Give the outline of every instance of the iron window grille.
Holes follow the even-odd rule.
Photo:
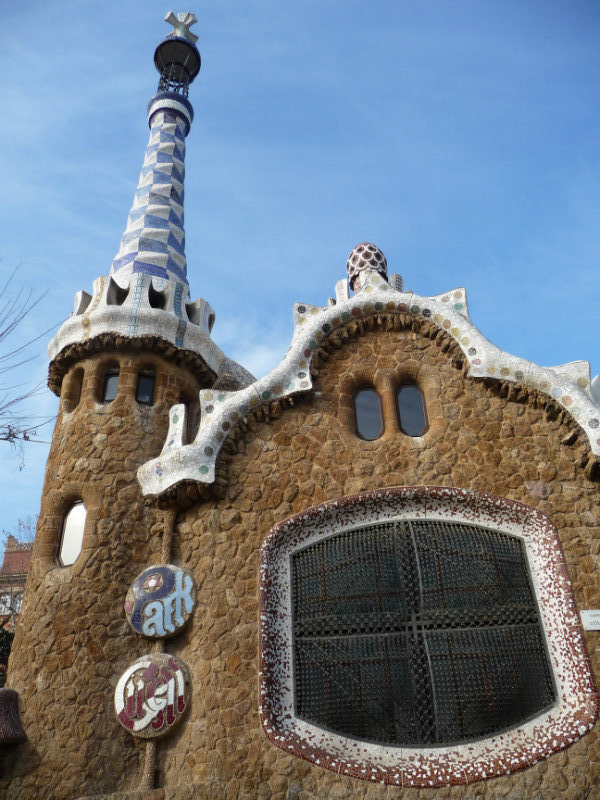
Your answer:
[[[295,708],[298,718],[355,739],[394,745],[430,746],[463,743],[502,732],[539,714],[556,702],[556,691],[522,539],[480,526],[448,521],[403,519],[364,526],[330,536],[290,555],[291,562]]]

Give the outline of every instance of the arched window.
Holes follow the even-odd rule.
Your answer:
[[[141,404],[152,405],[154,397],[155,376],[153,370],[141,370],[138,377],[136,392],[136,401]]]
[[[111,367],[104,374],[102,390],[101,401],[105,403],[111,402],[116,398],[118,389],[119,377],[119,367]]]
[[[416,437],[421,436],[425,431],[427,427],[427,419],[423,395],[419,387],[413,384],[408,384],[400,387],[396,397],[399,423],[402,432],[409,436]]]
[[[68,566],[73,564],[81,552],[86,518],[86,509],[84,503],[80,501],[71,505],[64,515],[60,543],[58,553],[59,561],[62,566]]]
[[[356,392],[353,399],[356,429],[359,436],[366,440],[375,440],[380,436],[383,430],[383,424],[381,406],[379,395],[374,389],[364,388]]]

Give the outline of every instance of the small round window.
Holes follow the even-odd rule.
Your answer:
[[[383,433],[383,423],[380,399],[378,393],[372,389],[365,388],[358,391],[354,396],[354,410],[357,434],[362,438],[366,440],[375,440]]]
[[[58,554],[59,559],[61,566],[70,566],[76,561],[82,549],[83,538],[86,518],[86,509],[83,502],[77,502],[70,506],[63,519],[62,531]]]

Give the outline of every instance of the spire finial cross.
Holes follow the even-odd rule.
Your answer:
[[[190,31],[190,27],[197,22],[196,16],[191,12],[179,12],[176,16],[172,10],[164,17],[165,21],[173,26],[174,30],[168,36],[180,37],[188,40],[194,44],[198,40],[198,36]]]

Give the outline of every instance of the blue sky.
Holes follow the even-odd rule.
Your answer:
[[[600,5],[591,2],[374,0],[203,0],[194,10],[204,67],[189,93],[197,116],[187,141],[186,208],[187,260],[192,297],[204,296],[217,312],[213,338],[227,353],[261,376],[283,357],[292,333],[292,302],[324,303],[343,274],[348,253],[359,241],[371,240],[386,253],[390,270],[402,274],[409,289],[426,296],[466,285],[472,320],[492,342],[510,352],[547,366],[584,358],[591,362],[593,377],[600,369],[597,324],[600,248]],[[68,317],[76,290],[90,290],[94,277],[107,274],[126,223],[147,140],[146,104],[158,84],[152,58],[155,46],[170,28],[161,20],[170,7],[154,0],[22,2],[5,7],[0,35],[2,191],[0,250],[4,275],[20,263],[19,284],[48,292],[20,333],[31,337]],[[3,529],[11,530],[18,518],[37,513],[48,444],[29,445],[24,470],[0,442],[0,472],[3,488]],[[22,380],[43,379],[48,365],[42,345]],[[33,410],[50,416],[58,403],[49,392],[34,399]]]

